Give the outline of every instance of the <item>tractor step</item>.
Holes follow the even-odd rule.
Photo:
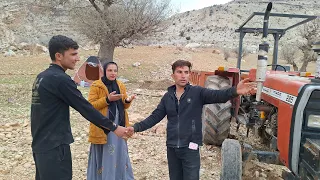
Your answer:
[[[242,151],[242,158],[244,162],[250,160],[255,159],[261,162],[264,162],[270,164],[282,165],[281,161],[279,159],[279,154],[278,152],[262,151],[253,150],[252,146],[251,146],[247,144],[243,144]]]

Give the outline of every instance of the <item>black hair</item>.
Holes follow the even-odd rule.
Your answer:
[[[177,67],[179,67],[188,66],[190,71],[192,66],[192,65],[189,61],[183,60],[179,60],[175,61],[172,65],[172,73],[173,71],[173,74]]]
[[[62,35],[56,35],[51,38],[49,42],[49,52],[51,60],[53,61],[57,60],[55,58],[55,54],[58,53],[65,54],[63,53],[69,49],[78,49],[79,47],[79,45],[73,40],[72,39]]]

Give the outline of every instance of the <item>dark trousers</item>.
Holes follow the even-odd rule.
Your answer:
[[[179,148],[175,148],[167,147],[167,157],[168,161],[169,171],[170,180],[199,180],[200,163],[200,159],[199,148],[198,150],[194,150],[187,148],[189,147]]]
[[[70,146],[66,144],[64,144],[46,152],[40,153],[33,153],[36,169],[36,175],[35,179],[38,180],[71,180],[72,178],[72,160],[71,155]]]

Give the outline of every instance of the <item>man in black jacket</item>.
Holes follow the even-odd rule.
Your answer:
[[[72,165],[70,145],[74,140],[71,131],[70,122],[69,105],[76,110],[85,118],[97,126],[103,129],[106,133],[112,130],[118,137],[127,137],[127,128],[118,126],[99,112],[84,98],[73,80],[64,72],[68,69],[73,70],[76,64],[79,60],[78,51],[79,46],[76,42],[69,38],[64,36],[53,36],[49,42],[49,51],[52,62],[48,68],[39,74],[34,82],[32,89],[31,120],[31,131],[33,139],[32,144],[32,148],[36,169],[36,180],[68,180],[72,179]]]
[[[182,60],[179,60],[172,64],[172,77],[176,84],[168,88],[168,92],[163,96],[159,104],[149,117],[129,128],[130,133],[143,131],[152,127],[162,120],[166,115],[168,120],[167,125],[167,139],[166,143],[167,147],[167,155],[169,170],[169,175],[171,180],[198,180],[199,178],[200,163],[199,146],[202,146],[202,122],[201,117],[203,105],[215,103],[224,103],[231,99],[243,94],[253,94],[256,90],[254,84],[248,83],[248,79],[242,81],[235,87],[223,90],[213,90],[197,86],[191,86],[189,83],[189,77],[191,66],[190,62]]]

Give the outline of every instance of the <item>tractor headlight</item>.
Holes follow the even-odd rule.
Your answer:
[[[320,115],[309,115],[308,120],[308,127],[315,128],[320,128]]]

